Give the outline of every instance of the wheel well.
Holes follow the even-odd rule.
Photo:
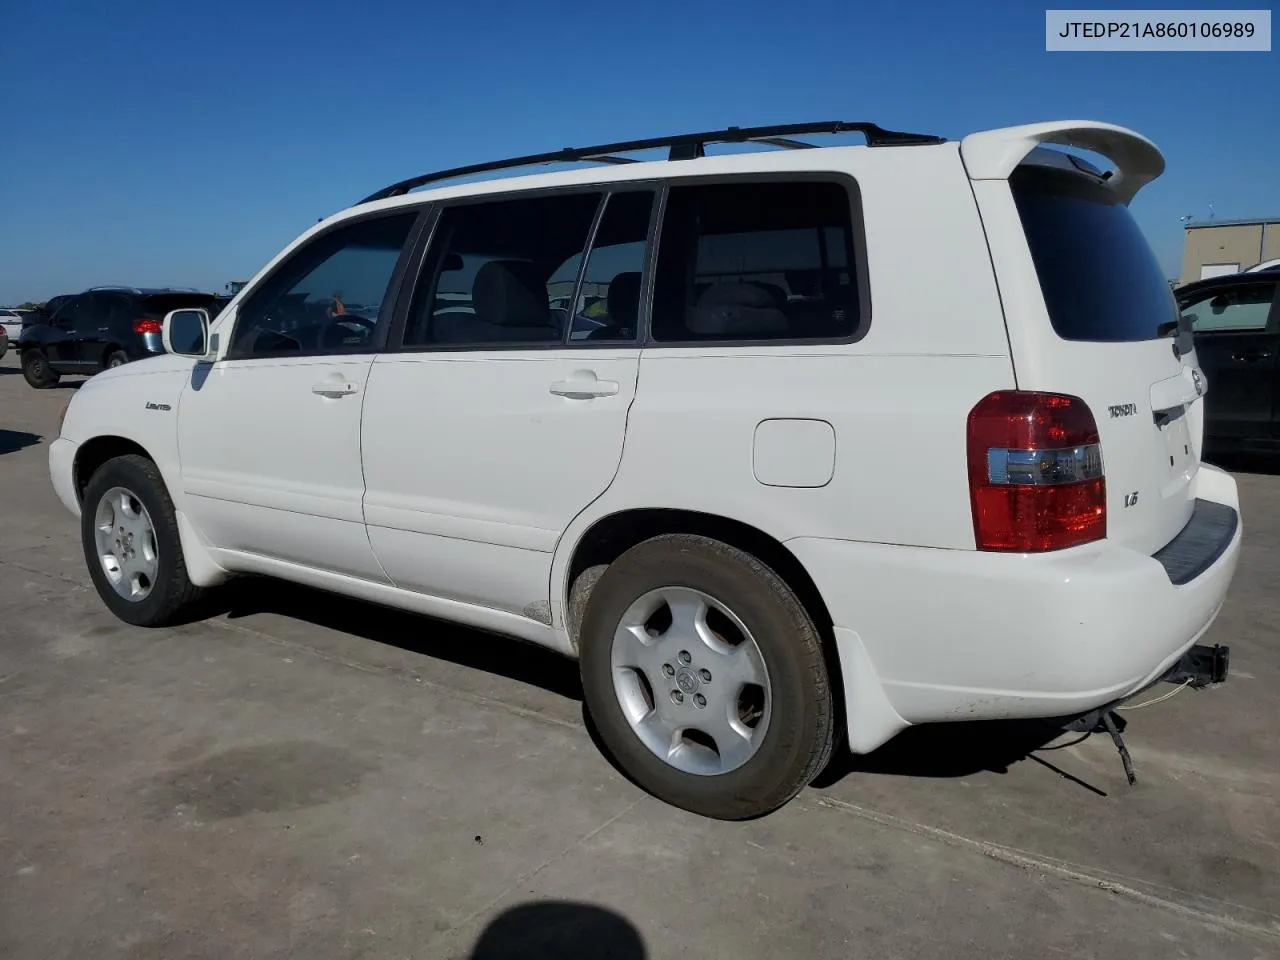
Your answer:
[[[614,514],[603,518],[590,527],[576,546],[569,568],[566,619],[571,640],[576,648],[578,627],[591,590],[603,569],[628,549],[655,536],[672,533],[696,534],[715,539],[752,554],[773,569],[796,594],[826,642],[831,636],[832,619],[818,588],[799,560],[780,541],[751,525],[717,515],[674,509],[639,509]]]
[[[74,464],[74,480],[77,497],[82,499],[84,491],[93,475],[103,464],[114,457],[131,454],[139,455],[153,460],[145,449],[134,441],[115,436],[100,436],[85,442],[78,449]]]

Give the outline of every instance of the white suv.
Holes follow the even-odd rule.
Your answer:
[[[1126,206],[1165,163],[1148,139],[1113,125],[1075,120],[980,132],[956,142],[848,123],[741,129],[598,147],[451,170],[402,182],[314,226],[270,262],[211,323],[202,311],[174,311],[163,327],[168,354],[98,374],[71,399],[49,457],[54,488],[80,521],[88,568],[106,606],[132,625],[169,623],[200,591],[238,573],[266,574],[540,643],[579,659],[586,702],[605,744],[635,781],[670,803],[720,819],[756,816],[784,804],[821,769],[835,747],[868,753],[909,725],[943,720],[1096,715],[1176,671],[1219,611],[1237,562],[1241,535],[1234,479],[1199,462],[1205,384],[1167,283]],[[549,161],[590,159],[604,166],[414,190],[449,177]],[[799,135],[861,131],[868,144],[814,148]],[[760,150],[706,156],[706,142],[759,142]],[[667,161],[628,163],[622,153],[669,145]],[[1103,155],[1116,169],[1101,173],[1072,148]]]

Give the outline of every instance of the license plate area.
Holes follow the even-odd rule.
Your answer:
[[[1189,423],[1185,407],[1180,407],[1173,411],[1166,411],[1163,417],[1157,415],[1156,422],[1163,442],[1157,446],[1163,451],[1164,460],[1161,474],[1164,479],[1162,486],[1162,497],[1168,497],[1175,494],[1190,482],[1197,468],[1195,449],[1192,443]]]

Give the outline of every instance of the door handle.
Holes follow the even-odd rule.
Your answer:
[[[1238,362],[1244,362],[1248,363],[1257,362],[1268,359],[1272,356],[1272,351],[1255,348],[1231,354],[1232,359]]]
[[[615,395],[619,392],[619,384],[615,381],[598,380],[593,372],[570,379],[552,383],[549,388],[551,394],[574,399],[589,399]]]
[[[314,394],[330,398],[339,398],[357,393],[358,385],[351,382],[331,381],[322,381],[313,385],[311,389]]]
[[[102,326],[98,327],[98,332],[105,332],[109,331],[110,327],[108,326]]]

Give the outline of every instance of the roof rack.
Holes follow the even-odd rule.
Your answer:
[[[135,293],[141,293],[142,291],[136,287],[125,285],[98,285],[86,289],[86,292],[103,291],[123,291]]]
[[[425,184],[493,171],[553,163],[590,161],[611,164],[624,164],[638,161],[618,154],[669,147],[668,161],[686,160],[704,156],[707,143],[761,143],[788,149],[808,149],[817,145],[793,139],[794,136],[862,132],[869,147],[937,144],[947,142],[945,137],[888,130],[870,122],[827,121],[819,122],[753,127],[729,127],[723,130],[684,134],[563,150],[465,166],[424,174],[398,182],[363,199],[361,203],[403,195]]]

